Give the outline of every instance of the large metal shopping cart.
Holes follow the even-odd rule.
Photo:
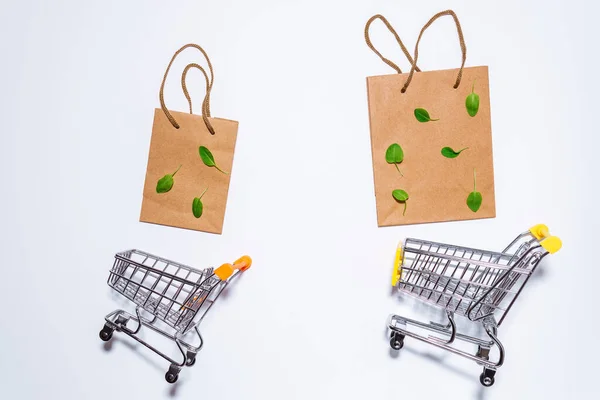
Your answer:
[[[472,360],[483,366],[480,382],[485,386],[490,386],[494,383],[496,371],[504,362],[505,350],[497,336],[497,330],[539,263],[547,254],[557,252],[562,246],[560,239],[550,235],[547,226],[539,224],[519,235],[501,252],[488,251],[408,238],[398,246],[392,279],[392,285],[402,292],[438,307],[445,309],[448,319],[447,325],[432,322],[426,323],[395,315],[389,316],[388,325],[391,331],[390,344],[393,349],[400,350],[407,335]],[[471,321],[481,323],[489,338],[483,339],[479,337],[458,333],[454,317],[456,313]],[[473,354],[457,347],[457,340],[477,345],[477,352]],[[490,361],[490,351],[495,346],[499,347],[497,361]],[[429,331],[436,335],[423,335],[418,331]]]
[[[114,331],[123,332],[164,358],[171,364],[164,378],[170,383],[177,381],[181,367],[194,365],[197,353],[203,345],[203,340],[198,327],[201,321],[230,281],[251,266],[251,259],[247,256],[242,257],[233,264],[225,264],[214,270],[210,268],[199,270],[137,250],[129,250],[115,255],[115,260],[107,281],[108,285],[117,292],[136,304],[136,316],[122,310],[115,310],[105,317],[106,322],[100,333],[100,338],[104,341],[110,341]],[[175,360],[143,340],[139,335],[142,327],[146,327],[174,341],[183,357],[181,361]],[[135,321],[135,327],[127,327],[128,321]],[[190,338],[198,342],[197,346],[189,343]]]

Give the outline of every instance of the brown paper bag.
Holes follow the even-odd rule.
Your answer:
[[[488,73],[487,67],[464,68],[466,57],[466,48],[461,28],[456,15],[449,10],[437,14],[422,28],[415,47],[414,61],[389,23],[382,16],[375,16],[366,23],[365,34],[367,44],[385,62],[399,73],[392,75],[367,77],[367,85],[376,204],[378,226],[387,226],[442,221],[465,220],[495,217],[495,202]],[[452,15],[456,24],[462,51],[462,66],[458,69],[421,72],[417,66],[419,43],[424,32],[435,20],[444,15]],[[385,58],[373,47],[368,34],[369,27],[374,19],[382,19],[388,28],[393,33],[412,66],[409,73],[402,73],[396,64]],[[398,144],[403,152],[403,161],[388,163],[387,154],[388,148],[394,143]],[[473,92],[479,96],[479,107],[475,116],[470,115],[466,105],[467,97]],[[479,192],[481,201],[480,206],[476,208],[479,195],[471,192]],[[392,147],[390,155],[397,154]],[[441,150],[450,147],[455,153],[448,150]],[[391,162],[401,159],[392,157]],[[463,147],[467,149],[456,155]]]
[[[140,221],[214,233],[222,233],[238,127],[238,122],[224,119],[210,117],[210,94],[213,83],[213,70],[209,58],[202,48],[194,44],[187,44],[177,51],[169,63],[162,82],[159,95],[161,108],[155,110],[151,141],[141,210]],[[177,55],[189,47],[197,48],[206,58],[211,78],[200,65],[194,63],[187,65],[182,74],[182,88],[189,103],[190,113],[169,111],[165,105],[163,93],[165,82],[170,68]],[[206,82],[206,95],[202,104],[202,115],[192,115],[192,101],[185,84],[186,74],[192,68],[197,68],[204,74]],[[206,166],[200,155],[200,146],[204,146],[212,153],[216,166]],[[160,189],[156,186],[167,175],[171,175],[173,183],[171,189],[165,192],[169,185],[167,180],[161,182]]]

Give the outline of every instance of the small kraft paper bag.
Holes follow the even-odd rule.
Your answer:
[[[457,17],[452,10],[437,13],[422,29],[416,43],[413,59],[389,22],[379,14],[372,17],[365,26],[365,38],[368,46],[388,65],[395,69],[398,74],[367,77],[367,83],[371,141],[378,227],[442,221],[468,220],[495,217],[495,201],[488,74],[488,68],[484,66],[465,68],[466,48],[461,27]],[[422,72],[418,67],[419,44],[424,32],[435,20],[444,15],[452,16],[456,24],[462,55],[462,65],[457,69]],[[410,73],[402,73],[399,67],[376,50],[369,37],[370,24],[377,19],[381,20],[393,34],[411,64]]]
[[[141,209],[140,221],[220,234],[222,233],[238,127],[238,122],[224,119],[210,117],[210,95],[213,84],[213,68],[207,53],[197,44],[187,44],[176,52],[168,65],[161,84],[159,95],[161,108],[155,109],[151,141]],[[187,48],[194,48],[200,51],[206,59],[209,72],[196,63],[187,64],[181,77],[182,90],[189,103],[189,114],[169,110],[165,104],[163,92],[168,73],[176,57]],[[193,115],[192,110],[192,101],[186,86],[186,75],[191,68],[197,68],[204,75],[206,83],[206,93],[202,106],[202,115]]]

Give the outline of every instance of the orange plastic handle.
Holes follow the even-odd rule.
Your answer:
[[[250,256],[244,255],[234,262],[234,266],[233,264],[234,269],[240,269],[241,272],[245,271],[251,267],[252,263],[252,260]]]
[[[222,265],[214,271],[217,276],[223,281],[227,280],[234,272],[235,270],[239,270],[243,272],[251,267],[252,261],[249,256],[243,256],[235,261],[233,265],[228,263]]]

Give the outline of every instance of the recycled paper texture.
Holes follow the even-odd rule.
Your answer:
[[[207,54],[201,47],[195,44],[187,44],[178,50],[171,60],[164,75],[159,94],[161,108],[155,110],[141,212],[140,221],[214,233],[222,233],[234,156],[238,127],[238,122],[224,119],[210,117],[210,95],[213,84],[213,69]],[[170,68],[177,55],[188,48],[195,48],[205,56],[208,67],[208,72],[198,64],[191,63],[186,66],[181,77],[181,85],[189,104],[190,114],[168,110],[163,95],[165,83]],[[192,100],[186,86],[186,74],[192,68],[196,68],[205,76],[206,92],[202,106],[202,115],[192,115]]]
[[[144,189],[140,221],[214,233],[222,233],[238,127],[238,122],[217,118],[208,118],[216,133],[211,136],[201,116],[174,111],[170,112],[180,125],[179,129],[174,128],[161,108],[155,109],[151,143]],[[174,183],[172,189],[166,193],[156,193],[157,181],[167,174],[173,174],[181,164],[181,168],[173,177]],[[199,155],[199,146],[205,146],[212,152],[217,166],[229,174],[222,173],[215,168],[206,166]],[[203,213],[199,219],[194,216],[192,210],[193,199],[200,196],[207,187],[208,189],[201,199],[203,204]]]
[[[459,87],[454,89],[453,84],[459,69],[417,72],[405,93],[400,92],[409,74],[402,74],[368,77],[367,83],[374,178],[378,226],[388,226],[443,221],[464,220],[495,217],[495,202],[488,73],[487,67],[463,68],[463,76]],[[403,148],[404,158],[398,166],[404,176],[400,175],[394,165],[386,162],[386,150],[392,143],[397,143]],[[473,86],[480,99],[479,110],[475,117],[471,117],[466,110],[465,101]],[[476,174],[476,190],[482,194],[481,208],[474,213],[466,204],[467,197],[474,189],[474,170]],[[403,216],[404,205],[397,202],[392,195],[394,189],[404,189],[409,195],[406,205],[406,212]],[[416,108],[424,108],[435,121],[419,122],[414,114]],[[457,151],[467,147],[457,158],[446,158],[440,153],[443,147],[450,147]]]
[[[495,203],[488,68],[483,66],[457,69],[420,72],[417,66],[419,40],[416,47],[413,61],[395,31],[383,16],[376,15],[366,24],[365,33],[369,47],[389,65],[400,72],[396,64],[383,57],[373,46],[368,35],[369,25],[376,19],[381,19],[395,36],[413,67],[410,73],[368,77],[367,83],[372,156],[378,226],[389,226],[433,222],[478,219],[495,217]],[[452,15],[456,23],[463,53],[463,66],[466,58],[466,48],[458,20],[452,11],[445,11],[434,16],[422,30],[419,41],[423,32],[434,20],[443,15]],[[395,143],[401,147],[403,155],[402,162],[390,164],[386,158],[387,148]],[[472,192],[479,192],[481,201],[480,205],[467,200]],[[479,98],[478,108],[473,110],[473,101],[466,103],[469,95]],[[461,154],[442,154],[442,149],[447,147]],[[400,201],[391,194],[398,189],[405,191],[399,195]],[[408,200],[402,201],[407,193]]]

